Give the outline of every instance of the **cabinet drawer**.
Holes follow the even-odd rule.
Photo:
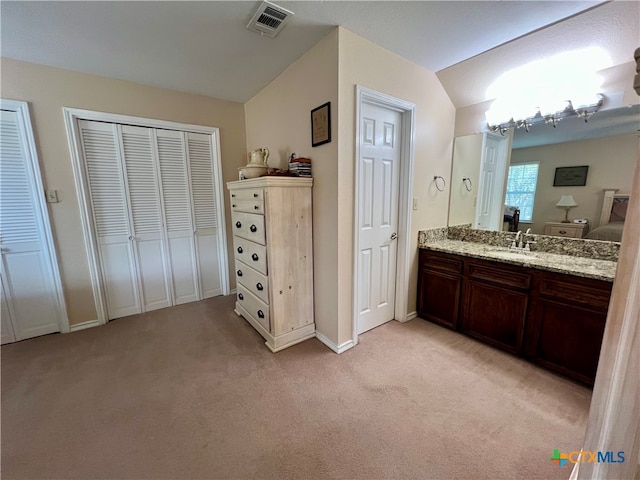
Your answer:
[[[264,302],[268,304],[269,302],[268,289],[268,277],[260,273],[241,262],[237,260],[236,265],[236,277],[237,283],[241,284]]]
[[[262,215],[237,212],[232,212],[232,226],[234,235],[265,245],[266,241],[264,216]]]
[[[232,212],[241,212],[263,214],[264,212],[264,202],[257,200],[238,200],[232,199]]]
[[[267,275],[268,273],[267,262],[266,247],[244,239],[237,236],[234,236],[233,242],[236,261],[240,261],[250,266],[262,274]]]
[[[521,273],[511,270],[503,264],[497,264],[501,267],[495,267],[487,265],[471,263],[468,266],[468,275],[470,279],[492,283],[498,285],[522,289],[529,289],[531,282],[531,275],[526,273]]]
[[[253,319],[261,325],[268,331],[270,331],[269,312],[269,306],[251,293],[241,284],[237,284],[237,302],[251,315]]]
[[[607,310],[610,298],[612,284],[603,282],[602,286],[595,284],[589,285],[575,280],[569,281],[552,277],[551,278],[544,276],[540,282],[540,295],[544,297],[555,299],[564,303],[573,304],[577,303],[596,308],[603,311]]]
[[[231,201],[232,205],[235,201],[258,201],[262,203],[264,200],[264,194],[262,189],[244,189],[240,190],[234,190],[230,193],[231,197]]]
[[[569,224],[566,226],[547,226],[545,229],[545,235],[558,236],[566,237],[571,238],[582,238],[582,228],[576,228]]]
[[[441,271],[460,274],[463,268],[463,263],[462,259],[447,254],[443,255],[430,251],[422,250],[420,253],[420,263],[423,268],[439,270]]]

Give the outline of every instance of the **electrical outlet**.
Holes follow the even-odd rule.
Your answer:
[[[418,208],[418,200],[417,198],[413,198],[413,210],[417,210]]]

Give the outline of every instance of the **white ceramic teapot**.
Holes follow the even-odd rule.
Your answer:
[[[248,161],[249,159],[248,165],[268,166],[267,161],[270,153],[268,148],[264,147],[265,148],[259,148],[255,150],[248,153]]]

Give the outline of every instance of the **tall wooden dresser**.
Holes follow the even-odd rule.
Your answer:
[[[237,291],[235,312],[245,318],[266,340],[266,344],[271,351],[276,352],[307,339],[315,336],[313,305],[312,178],[282,177],[273,176],[237,181],[226,183],[230,192]]]

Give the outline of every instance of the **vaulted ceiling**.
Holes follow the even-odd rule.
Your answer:
[[[457,107],[477,101],[470,91],[479,91],[488,78],[504,70],[508,64],[542,56],[561,47],[595,42],[613,48],[612,62],[631,61],[635,39],[622,53],[619,43],[638,32],[638,2],[615,2],[620,8],[593,1],[484,1],[460,2],[438,1],[275,1],[295,14],[277,38],[269,39],[245,28],[260,1],[158,2],[73,2],[1,2],[1,55],[7,57],[89,73],[243,102],[249,99],[337,25],[341,26],[432,71],[437,73]],[[552,35],[540,35],[541,29],[575,15]],[[618,42],[607,40],[613,34],[624,37]],[[527,38],[532,31],[537,37],[533,45]],[[475,78],[473,88],[469,88],[469,78]],[[480,55],[487,51],[488,63]],[[611,28],[623,29],[615,33]]]

